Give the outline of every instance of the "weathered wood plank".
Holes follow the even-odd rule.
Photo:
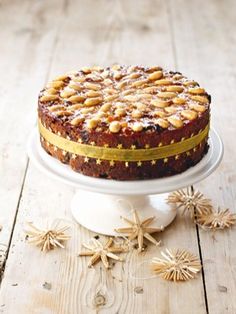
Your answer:
[[[3,313],[14,313],[15,309],[20,313],[81,313],[94,313],[93,302],[96,292],[105,290],[106,304],[102,311],[104,313],[187,313],[206,313],[202,277],[184,284],[176,284],[165,282],[160,279],[154,278],[145,280],[133,278],[134,269],[138,267],[140,276],[146,276],[145,264],[139,264],[156,255],[158,251],[153,246],[141,256],[136,256],[138,252],[134,251],[126,255],[126,263],[122,264],[117,263],[113,269],[107,273],[99,266],[95,269],[86,269],[86,258],[78,258],[77,254],[81,247],[81,243],[87,241],[94,234],[71,222],[71,230],[72,238],[68,245],[66,250],[56,250],[45,255],[24,241],[23,227],[25,222],[31,220],[37,223],[41,218],[61,217],[67,221],[72,221],[69,205],[73,189],[46,178],[30,164],[26,177],[25,183],[8,258],[0,292],[0,306]],[[54,54],[52,58],[52,67],[46,66],[50,76],[86,64],[109,64],[115,62],[127,63],[162,64],[167,67],[174,68],[174,58],[168,12],[166,5],[163,1],[120,1],[112,2],[104,1],[97,1],[95,6],[93,1],[65,2],[63,13],[58,22],[47,23],[44,27],[45,34],[49,34],[52,25],[59,30],[58,35],[54,41]],[[198,246],[195,228],[188,220],[182,217],[178,217],[171,227],[160,236],[165,246],[186,248],[198,254]],[[20,101],[23,113],[36,109]],[[52,283],[52,290],[45,290],[42,286],[45,281]],[[47,10],[48,2],[39,4],[42,11]],[[136,293],[135,287],[142,287],[143,293]],[[56,2],[51,0],[50,6],[54,6]],[[34,53],[38,53],[39,47],[35,47]],[[36,94],[40,86],[34,86]],[[42,77],[46,74],[41,69]]]
[[[173,22],[173,29],[179,69],[203,83],[212,95],[212,125],[219,131],[225,146],[225,153],[223,161],[219,169],[199,186],[215,203],[228,208],[235,212],[236,186],[236,174],[234,164],[236,149],[234,144],[235,126],[233,122],[236,118],[235,105],[235,80],[236,70],[232,65],[235,60],[236,44],[236,37],[232,29],[234,27],[236,6],[235,1],[199,1],[197,7],[205,10],[196,10],[196,3],[189,1],[168,1]],[[203,256],[209,313],[236,313],[235,295],[236,287],[235,262],[236,258],[235,237],[235,229],[216,233],[215,240],[210,233],[200,230],[200,243]]]

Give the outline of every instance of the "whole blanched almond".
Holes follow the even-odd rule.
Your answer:
[[[183,126],[183,123],[181,119],[175,116],[171,116],[166,119],[173,125],[171,126],[174,126],[175,128],[179,128]]]
[[[102,95],[100,91],[97,91],[91,90],[85,93],[86,98],[87,97],[102,97]]]
[[[170,80],[168,79],[161,79],[156,81],[155,80],[155,85],[161,86],[162,85],[170,85],[174,83]]]
[[[148,80],[152,81],[159,80],[161,77],[162,79],[163,73],[162,71],[156,71],[152,73],[148,76]]]
[[[198,115],[195,111],[191,110],[183,110],[182,112],[181,110],[181,115],[185,118],[189,120],[193,120],[197,118]]]
[[[122,93],[123,96],[129,95],[135,92],[135,90],[133,89],[127,89],[126,91],[125,89]]]
[[[189,108],[194,110],[198,112],[201,112],[202,113],[206,111],[206,107],[204,105],[194,104],[189,104]]]
[[[132,117],[135,118],[140,118],[144,115],[143,114],[140,110],[134,110],[131,114]]]
[[[82,108],[81,111],[82,114],[86,114],[94,111],[94,107],[89,107],[87,108]]]
[[[62,76],[58,76],[53,80],[56,81],[63,81],[69,78],[68,75],[60,75]]]
[[[80,95],[75,95],[70,97],[67,99],[67,100],[73,103],[77,103],[82,102],[84,101],[85,97]]]
[[[173,92],[159,92],[157,96],[160,98],[164,98],[165,99],[169,98],[173,98],[177,96],[177,94]]]
[[[83,89],[82,85],[79,84],[75,82],[71,82],[68,86],[68,88],[70,88],[74,90],[79,91],[83,90]]]
[[[141,80],[138,80],[132,83],[131,86],[134,87],[138,87],[143,85],[147,83],[147,80],[145,79]]]
[[[106,102],[110,102],[118,98],[118,94],[116,94],[112,95],[104,96],[104,101]]]
[[[168,113],[173,114],[177,112],[179,110],[174,106],[168,106],[170,107],[165,107],[164,110]]]
[[[171,92],[179,92],[177,93],[182,92],[183,92],[184,88],[182,86],[174,85],[170,85],[172,86],[168,86],[166,87],[166,91]]]
[[[194,86],[198,85],[198,83],[194,81],[187,81],[183,82],[183,85],[186,86]]]
[[[57,116],[69,116],[73,114],[73,112],[66,110],[58,110],[60,111],[56,111],[53,113]]]
[[[75,82],[82,83],[86,81],[86,78],[83,76],[77,76],[73,78],[73,82]]]
[[[118,89],[122,89],[126,86],[128,82],[126,81],[122,81],[118,83],[116,84],[118,85],[116,85]]]
[[[204,88],[196,87],[198,88],[189,88],[188,92],[191,94],[196,94],[194,95],[199,94],[205,94],[206,93]]]
[[[209,103],[209,101],[206,97],[197,95],[193,95],[195,96],[191,96],[190,98],[195,101],[205,104]]]
[[[126,114],[126,110],[121,108],[119,108],[115,110],[115,115],[120,116],[125,116]]]
[[[83,73],[88,74],[92,72],[92,69],[89,67],[82,67],[81,70]]]
[[[109,126],[109,130],[113,133],[118,133],[120,131],[121,127],[121,125],[119,121],[115,121],[111,122]]]
[[[60,89],[61,88],[66,84],[62,81],[53,81],[49,83],[48,86],[54,88],[55,89]]]
[[[151,99],[152,97],[152,95],[147,93],[142,93],[144,94],[139,94],[140,98],[147,99]]]
[[[109,111],[111,107],[111,104],[109,103],[107,103],[105,104],[100,107],[100,111],[105,112]]]
[[[138,122],[135,122],[132,126],[132,130],[136,132],[139,132],[143,130],[143,126],[142,123]]]
[[[60,96],[63,98],[70,98],[68,97],[72,96],[76,94],[76,91],[72,89],[64,89],[64,90],[60,92]]]
[[[172,101],[174,104],[181,105],[185,103],[186,101],[186,99],[185,98],[177,97],[175,98],[173,98]]]
[[[75,110],[82,109],[83,108],[83,104],[81,103],[77,104],[75,104],[67,107],[67,109],[72,111]]]
[[[103,99],[100,97],[97,97],[93,98],[87,98],[84,103],[86,107],[87,106],[93,106],[97,105],[101,103]]]
[[[40,101],[42,102],[55,101],[59,99],[58,95],[44,95],[40,97]]]
[[[66,108],[62,105],[54,105],[50,107],[48,107],[48,110],[52,112],[65,109]]]
[[[93,129],[97,127],[97,126],[100,121],[101,120],[93,118],[89,120],[87,120],[87,126],[89,129]]]
[[[155,106],[160,108],[164,108],[170,105],[171,103],[172,102],[163,100],[157,99],[153,99],[150,103]]]
[[[156,120],[155,119],[155,123],[162,127],[163,128],[168,128],[169,124],[167,120],[160,118]]]
[[[132,73],[124,78],[128,79],[135,79],[140,77],[142,75],[140,73],[136,72],[137,73]]]
[[[53,88],[50,88],[46,90],[46,93],[49,95],[54,95],[58,93],[58,90],[57,90]]]
[[[138,97],[133,95],[126,95],[123,97],[125,101],[126,100],[132,102],[136,102],[138,99]]]
[[[101,89],[101,85],[93,83],[87,82],[85,82],[84,85],[85,88],[96,91]]]
[[[141,111],[145,111],[147,108],[147,107],[144,103],[140,102],[136,102],[135,101],[134,106]]]
[[[77,117],[71,120],[70,123],[72,125],[77,126],[78,125],[86,119],[82,116],[78,116],[80,117]]]
[[[166,117],[166,113],[164,111],[156,110],[158,111],[154,111],[153,115],[161,118]]]

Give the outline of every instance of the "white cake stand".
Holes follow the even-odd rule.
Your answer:
[[[68,165],[64,165],[56,159],[47,154],[41,147],[37,130],[35,130],[31,136],[28,143],[28,155],[37,168],[47,175],[78,189],[71,201],[71,209],[75,220],[88,229],[100,234],[111,235],[116,235],[115,229],[122,226],[126,226],[120,218],[121,216],[130,217],[133,208],[138,211],[141,218],[145,218],[155,216],[156,220],[152,223],[154,227],[165,227],[171,223],[176,215],[176,210],[166,203],[167,192],[168,192],[191,185],[202,180],[211,174],[218,167],[223,155],[223,145],[221,140],[216,131],[211,130],[209,139],[210,149],[204,158],[195,166],[180,174],[166,178],[136,181],[119,181],[94,178],[82,175],[73,171]]]

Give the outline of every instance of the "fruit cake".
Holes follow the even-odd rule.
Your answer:
[[[69,166],[75,171],[88,176],[119,180],[137,180],[166,177],[180,173],[197,164],[207,152],[210,112],[210,97],[205,90],[195,81],[189,79],[180,73],[165,70],[158,66],[134,66],[115,65],[104,68],[98,66],[81,68],[80,70],[59,76],[49,82],[39,95],[38,106],[38,121],[41,145],[46,152]]]

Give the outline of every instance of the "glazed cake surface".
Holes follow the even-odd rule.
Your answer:
[[[96,177],[119,180],[135,180],[157,178],[178,174],[195,165],[201,160],[208,150],[208,137],[210,113],[210,97],[202,87],[196,82],[187,78],[180,73],[165,70],[160,67],[128,66],[115,65],[107,68],[96,67],[89,67],[57,77],[53,80],[40,92],[38,106],[39,128],[41,145],[48,153],[62,162],[70,165],[72,169],[85,175]]]

